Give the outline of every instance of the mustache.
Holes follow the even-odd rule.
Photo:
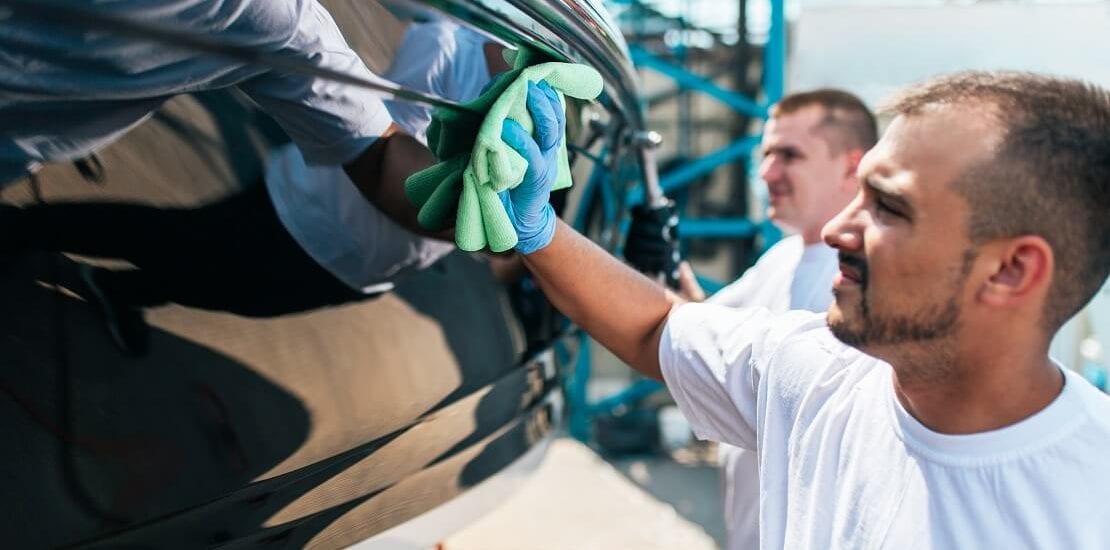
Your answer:
[[[865,286],[868,280],[868,269],[867,262],[861,257],[851,255],[847,254],[842,251],[838,251],[838,260],[844,265],[858,272],[860,278],[861,286]]]

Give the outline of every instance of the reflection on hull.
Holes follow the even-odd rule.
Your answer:
[[[1,529],[3,539],[19,548],[84,544],[96,547],[197,547],[226,544],[332,548],[346,546],[411,519],[489,477],[527,451],[550,431],[555,418],[547,399],[556,387],[549,353],[517,367],[509,327],[482,318],[500,288],[489,282],[486,291],[448,298],[444,279],[465,275],[470,288],[486,266],[461,253],[445,259],[442,271],[429,272],[405,284],[395,297],[283,319],[256,321],[171,307],[156,311],[154,353],[141,361],[116,359],[89,306],[32,282],[40,277],[14,276],[3,281],[5,304],[16,304],[17,315],[5,315],[3,356],[17,359],[5,365],[3,387],[9,412],[3,419],[7,433],[18,433],[0,465],[14,481],[8,490],[29,498],[6,502],[6,516],[24,518]],[[386,361],[313,361],[312,347],[331,342],[308,329],[333,330],[352,320],[406,323],[394,308],[408,304],[415,319],[419,307],[437,303],[451,309],[468,304],[475,316],[456,310],[439,343],[423,337],[419,345],[438,349],[394,363]],[[69,418],[62,418],[53,390],[59,385],[50,356],[51,303],[61,304],[70,361]],[[264,348],[269,337],[287,347],[291,335],[300,332],[300,351],[279,362]],[[453,350],[451,341],[495,344]],[[194,328],[182,336],[171,329]],[[365,376],[349,375],[357,367]]]
[[[0,473],[13,497],[0,502],[0,539],[9,547],[171,548],[344,547],[402,525],[497,474],[548,438],[559,417],[556,374],[548,348],[556,336],[552,312],[533,285],[503,282],[513,267],[494,275],[486,258],[455,253],[430,268],[399,280],[395,291],[376,299],[267,319],[253,319],[173,305],[147,310],[151,353],[137,360],[120,357],[78,274],[77,263],[100,261],[38,252],[14,258],[0,257],[0,427],[8,443],[0,449]],[[265,150],[284,139],[272,123],[234,92],[218,91],[178,97],[99,156],[104,168],[104,186],[89,186],[70,165],[51,165],[40,172],[45,201],[121,201],[161,207],[193,207],[226,197],[261,180]],[[643,125],[625,44],[589,1],[555,2],[556,10],[538,10],[544,1],[514,1],[515,10],[455,0],[428,3],[482,23],[496,36],[599,65],[608,82],[602,108],[612,114],[611,150]],[[401,30],[377,3],[326,0],[352,46],[379,73]],[[0,189],[0,204],[33,203],[27,184]],[[613,153],[614,172],[635,155]],[[539,13],[553,20],[535,24],[526,15]],[[209,266],[219,281],[219,264]]]
[[[350,545],[424,513],[498,472],[541,440],[555,421],[547,400],[557,387],[549,354],[535,355],[553,335],[525,327],[519,312],[519,291],[496,281],[485,258],[455,252],[430,268],[399,280],[396,290],[380,298],[275,318],[252,319],[172,305],[148,310],[152,351],[143,358],[124,359],[112,345],[98,311],[85,300],[75,258],[44,252],[14,258],[0,268],[0,408],[0,425],[9,443],[0,450],[0,471],[13,498],[0,502],[0,538],[9,547],[303,547],[335,548]],[[123,200],[172,205],[207,201],[259,176],[249,160],[262,154],[241,145],[260,141],[248,132],[233,156],[223,148],[218,129],[206,127],[204,109],[218,103],[225,114],[248,115],[208,96],[204,108],[193,97],[175,100],[157,117],[102,154],[109,185],[90,187],[68,166],[53,166],[42,171],[43,194],[50,200]],[[5,202],[26,203],[31,199],[24,185],[3,190]],[[158,156],[145,154],[148,142],[160,145]],[[188,166],[188,171],[166,170],[166,166]]]

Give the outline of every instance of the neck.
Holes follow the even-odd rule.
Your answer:
[[[818,228],[801,232],[802,239],[805,245],[811,245],[823,242],[823,240],[821,237],[821,227]]]
[[[945,358],[932,354],[933,365],[918,364],[935,376],[922,376],[912,360],[895,363],[894,390],[903,407],[922,424],[934,431],[946,434],[969,434],[999,429],[1019,422],[1048,406],[1060,393],[1064,384],[1063,373],[1047,358],[1047,344],[1035,350],[1027,346],[1009,347],[1010,352],[998,354],[997,347],[987,353],[954,353]]]

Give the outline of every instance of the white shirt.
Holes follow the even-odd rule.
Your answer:
[[[393,286],[390,279],[409,269],[423,269],[453,249],[452,243],[420,236],[399,225],[369,203],[339,165],[308,165],[295,145],[289,144],[272,150],[266,170],[265,181],[280,219],[293,238],[315,261],[350,287],[368,294],[390,290]]]
[[[784,238],[764,252],[756,263],[744,273],[742,277],[713,294],[706,302],[730,307],[746,307],[761,306],[777,312],[799,309],[818,312],[827,310],[833,299],[832,288],[833,277],[839,269],[836,250],[822,243],[806,245],[800,234]]]
[[[368,202],[340,166],[308,166],[295,147],[289,146],[274,152],[269,162],[265,180],[278,216],[294,238],[314,260],[347,285],[367,293],[383,291],[393,287],[387,280],[408,269],[422,269],[454,249],[454,243],[420,236],[398,225]],[[390,79],[411,90],[430,92],[455,101],[466,102],[476,98],[489,77],[482,48],[485,39],[476,33],[448,21],[411,25],[388,73]],[[401,102],[390,102],[390,111],[401,115],[395,120],[406,132],[423,141],[431,116],[427,106]]]
[[[474,31],[446,20],[425,23],[413,23],[407,29],[390,67],[383,76],[409,89],[431,93],[441,97],[466,103],[476,98],[484,85],[491,80],[483,48],[488,39]],[[412,102],[389,100],[386,105],[394,121],[421,142],[426,142],[426,131],[431,119],[431,110],[426,106]]]
[[[1110,544],[1110,480],[1106,470],[1110,449],[1110,399],[1077,375],[1066,370],[1064,390],[1047,408],[1007,428],[970,435],[945,435],[931,431],[906,412],[894,395],[891,366],[838,342],[826,328],[824,315],[795,311],[777,317],[765,309],[734,309],[708,304],[688,304],[677,309],[668,320],[658,354],[667,385],[699,437],[719,440],[758,451],[760,466],[760,531],[762,548],[819,549],[846,548],[995,548],[1106,549]]]
[[[779,313],[791,310],[826,311],[833,300],[832,280],[839,267],[836,250],[822,243],[807,245],[799,234],[781,240],[766,251],[742,277],[711,296],[706,302],[731,307],[765,307],[774,312]],[[727,546],[729,550],[748,550],[759,546],[758,518],[759,504],[758,463],[756,453],[723,443],[718,447],[722,478],[723,512],[728,535]]]
[[[264,68],[88,28],[63,26],[13,17],[0,19],[0,185],[25,174],[39,162],[77,159],[113,142],[174,95],[236,85],[275,118],[313,163],[343,164],[352,160],[387,129],[392,120],[376,93],[352,86],[304,76],[271,72]],[[77,9],[89,9],[188,32],[232,44],[283,55],[291,60],[333,69],[367,79],[376,79],[347,44],[328,12],[315,0],[61,0]]]

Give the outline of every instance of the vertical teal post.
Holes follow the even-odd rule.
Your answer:
[[[583,330],[578,330],[578,345],[576,363],[570,377],[565,386],[567,395],[568,407],[568,429],[571,436],[585,443],[590,441],[592,433],[590,404],[588,400],[588,382],[592,375],[591,355],[591,340],[588,334]]]
[[[767,106],[776,102],[784,95],[785,84],[786,50],[786,31],[785,0],[770,0],[771,8],[771,23],[764,58],[764,85],[765,99]]]

